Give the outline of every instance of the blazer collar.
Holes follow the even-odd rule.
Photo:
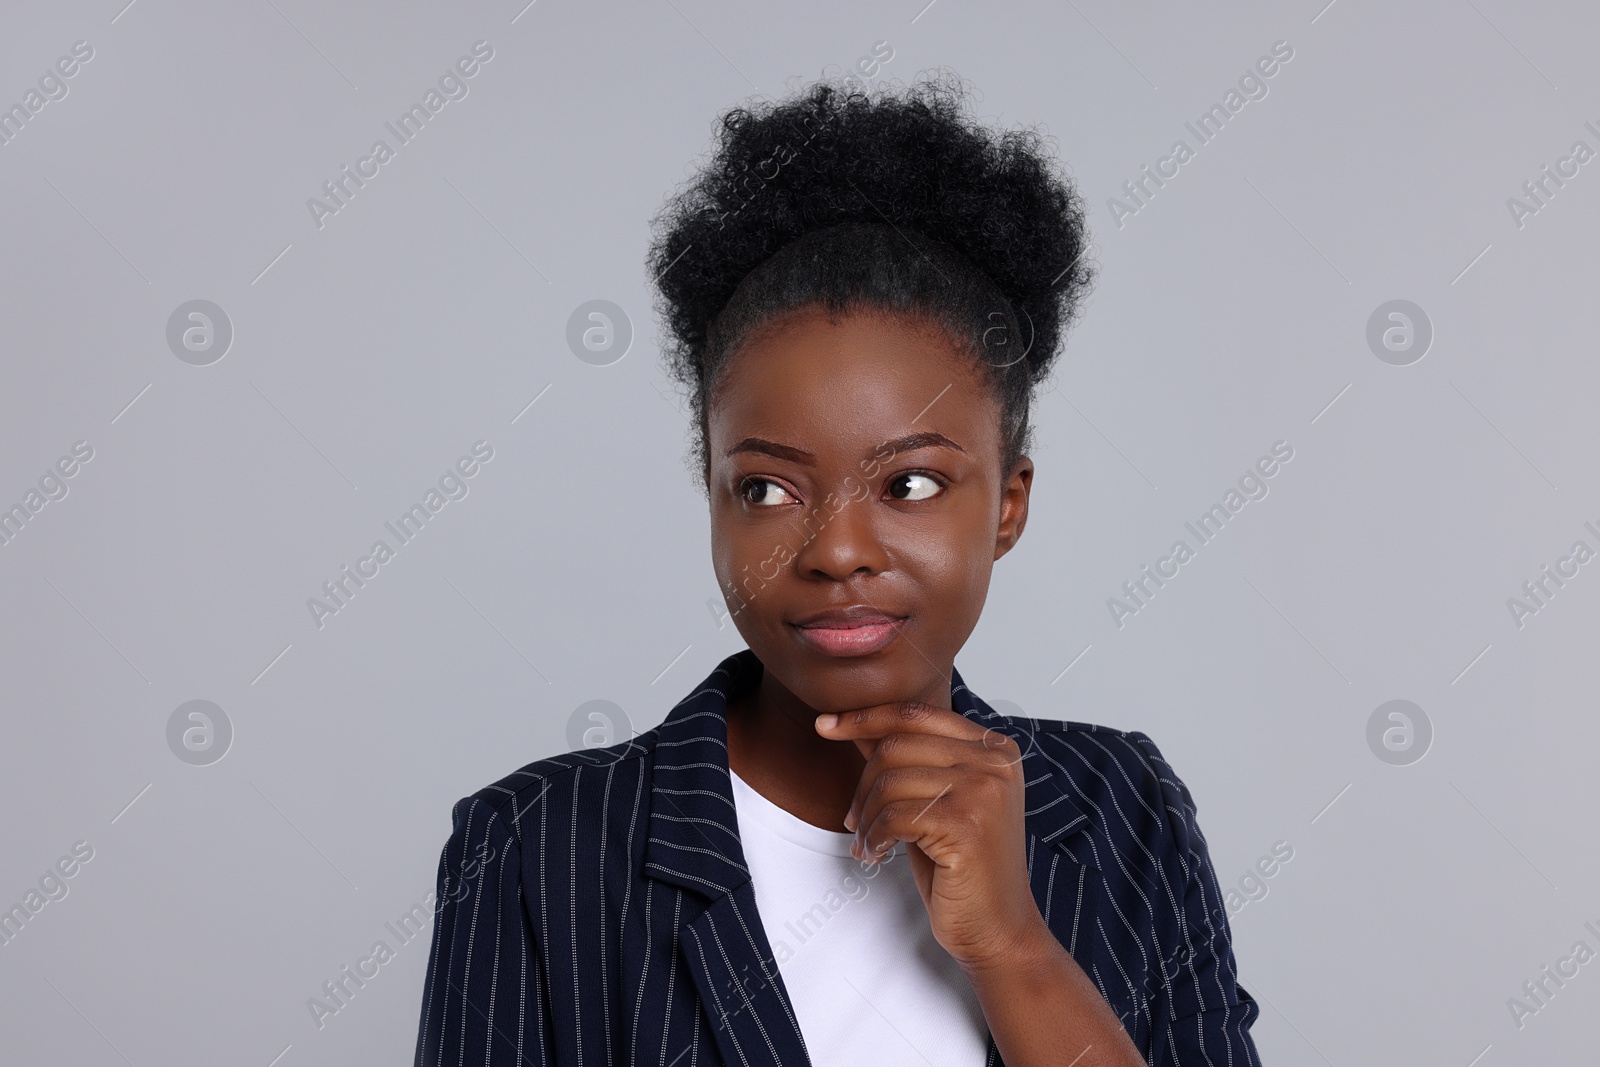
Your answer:
[[[740,842],[730,776],[727,743],[727,711],[730,698],[757,683],[764,667],[748,647],[725,658],[659,725],[652,775],[648,838],[644,858],[644,872],[654,878],[696,891],[714,900],[751,881]],[[1061,769],[1045,765],[1030,720],[1011,720],[993,709],[966,686],[958,670],[952,667],[951,698],[953,709],[970,720],[1014,737],[1023,751],[1030,858],[1041,841],[1063,851],[1073,833],[1087,828],[1088,818],[1055,780]]]

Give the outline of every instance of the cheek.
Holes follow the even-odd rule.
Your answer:
[[[753,562],[746,559],[743,541],[738,537],[729,534],[725,528],[719,527],[714,521],[711,539],[711,553],[714,572],[721,588],[725,593],[738,595],[748,600],[751,594],[738,583],[743,569],[747,564],[754,570]]]
[[[712,560],[714,572],[732,611],[738,610],[735,619],[744,634],[750,625],[779,611],[781,598],[778,587],[787,581],[794,568],[794,556],[788,545],[792,538],[773,526],[741,522],[738,518],[728,519],[714,514],[711,540]]]
[[[734,570],[743,563],[751,550],[748,546],[755,540],[751,532],[743,521],[736,504],[726,499],[718,498],[710,506],[710,544],[714,564],[720,568],[731,564]]]
[[[742,576],[747,576],[755,572],[760,562],[759,555],[754,549],[757,540],[725,527],[713,534],[712,543],[713,564],[719,579],[725,587],[738,582]]]
[[[993,537],[965,525],[947,529],[936,539],[922,537],[906,544],[898,554],[898,565],[913,578],[925,603],[924,611],[932,610],[943,624],[969,629],[975,624],[987,594],[993,566]]]

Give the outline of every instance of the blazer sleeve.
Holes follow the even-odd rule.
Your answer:
[[[538,944],[524,904],[520,840],[508,828],[505,817],[480,795],[460,800],[453,809],[453,831],[443,850],[438,869],[433,940],[425,983],[415,1060],[416,1067],[456,1066],[462,1062],[492,1067],[544,1067],[552,1063],[550,1015]]]
[[[1156,775],[1171,831],[1163,845],[1162,866],[1180,873],[1181,897],[1159,933],[1160,943],[1168,954],[1162,965],[1164,977],[1153,1005],[1150,1067],[1261,1067],[1249,1029],[1261,1012],[1257,1003],[1238,982],[1227,913],[1191,793],[1147,735],[1136,731],[1129,734]]]

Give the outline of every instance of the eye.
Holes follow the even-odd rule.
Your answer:
[[[930,498],[944,489],[943,483],[929,474],[918,472],[905,472],[891,478],[889,484],[891,493],[896,499],[911,500],[921,500]]]
[[[739,488],[739,495],[745,502],[764,507],[783,502],[772,499],[773,492],[789,495],[781,486],[770,480],[753,476],[742,481]]]

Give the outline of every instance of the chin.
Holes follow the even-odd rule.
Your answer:
[[[788,658],[772,667],[775,677],[798,698],[818,713],[841,712],[911,699],[923,690],[927,680],[916,678],[898,656],[882,653],[857,657],[836,657],[808,654]]]

